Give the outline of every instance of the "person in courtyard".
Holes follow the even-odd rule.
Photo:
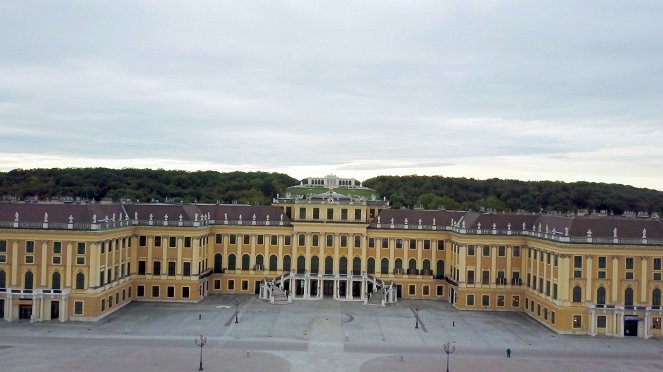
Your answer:
[[[511,356],[511,352],[510,348],[507,348],[506,352],[507,358],[510,358]]]

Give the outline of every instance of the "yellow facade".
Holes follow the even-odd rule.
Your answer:
[[[663,232],[659,219],[614,217],[526,215],[444,211],[392,210],[383,200],[365,200],[329,193],[315,196],[275,199],[273,206],[126,204],[61,206],[47,203],[4,203],[0,211],[15,218],[0,222],[0,293],[2,316],[7,320],[27,319],[38,321],[54,319],[88,321],[100,319],[132,301],[198,302],[210,293],[251,294],[260,292],[260,284],[290,272],[313,276],[313,281],[292,281],[292,298],[313,299],[332,290],[324,280],[336,277],[334,297],[343,300],[366,300],[371,287],[342,281],[354,275],[394,284],[398,297],[449,301],[460,310],[520,311],[556,332],[572,334],[661,336]],[[45,222],[49,216],[65,216],[63,221]]]

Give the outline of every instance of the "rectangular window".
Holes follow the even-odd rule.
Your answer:
[[[346,248],[347,246],[347,235],[341,235],[340,238],[340,243],[341,247]]]
[[[264,235],[260,234],[258,235],[257,236],[257,244],[260,245],[264,245]]]
[[[0,240],[0,253],[6,253],[7,251],[7,244],[6,240]]]
[[[409,249],[417,249],[417,243],[415,239],[410,239],[409,245]]]
[[[598,257],[598,268],[601,269],[606,269],[607,267],[607,257]]]
[[[144,291],[145,293],[144,286],[142,285],[138,285],[137,288],[137,296],[140,297],[144,297]]]
[[[319,235],[317,234],[312,234],[312,246],[317,247],[319,246]]]
[[[515,257],[520,257],[520,247],[518,246],[514,246],[512,250],[512,256]]]
[[[423,295],[425,296],[429,296],[429,287],[428,285],[424,285],[423,288]]]
[[[519,296],[512,296],[512,307],[516,308],[519,307]]]
[[[474,295],[472,294],[468,294],[466,297],[467,306],[474,306]]]
[[[61,254],[62,243],[60,242],[53,242],[53,254]]]
[[[596,327],[599,328],[606,328],[607,321],[606,316],[597,316],[596,321]]]
[[[59,256],[53,256],[52,259],[52,264],[56,265],[60,265],[61,263],[61,257]]]
[[[557,283],[553,283],[553,299],[556,300],[557,300],[558,294],[558,285]]]
[[[278,236],[276,235],[271,235],[270,238],[270,245],[274,246],[278,245]]]
[[[661,317],[652,317],[652,328],[655,329],[661,329]]]
[[[368,242],[369,248],[374,248],[375,246],[375,242],[374,238],[369,238]]]
[[[328,208],[327,211],[327,218],[328,220],[332,220],[333,218],[334,213],[333,208]]]
[[[235,288],[235,281],[233,280],[228,280],[228,290],[234,290]]]
[[[574,270],[573,275],[574,278],[582,278],[582,270]]]
[[[142,260],[139,260],[138,263],[138,274],[141,275],[145,275],[146,271],[146,261]]]
[[[556,317],[556,313],[553,311],[551,311],[551,323],[554,324],[555,324]]]
[[[139,237],[139,246],[143,247],[147,245],[146,242],[146,236],[142,235],[140,236]]]
[[[302,207],[300,207],[299,210],[299,219],[306,219],[306,208]]]
[[[320,212],[319,208],[313,208],[313,219],[319,219],[320,217]]]
[[[242,280],[241,283],[241,290],[244,291],[248,291],[249,284],[248,280]]]
[[[168,286],[167,289],[167,297],[169,298],[173,298],[175,297],[174,293],[175,291],[175,287],[173,286]]]
[[[634,269],[634,261],[633,257],[626,257],[626,268],[627,270],[631,270]]]
[[[382,238],[381,240],[382,244],[382,248],[385,249],[389,248],[389,240],[385,238]]]
[[[175,276],[176,274],[176,262],[174,261],[169,261],[168,264],[168,275],[171,276]]]
[[[215,243],[218,244],[222,244],[223,242],[223,235],[221,234],[216,234],[215,237]]]
[[[169,237],[169,247],[171,248],[175,248],[177,245],[177,238],[175,237]]]
[[[401,239],[396,239],[395,244],[396,242],[396,249],[402,249],[403,247],[403,240]]]
[[[220,290],[221,288],[221,280],[217,280],[219,279],[215,280],[214,281],[214,289],[216,290]]]
[[[482,306],[486,307],[489,306],[490,306],[490,296],[488,295],[482,295]]]
[[[347,220],[348,218],[348,210],[344,208],[345,209],[341,209],[341,220]]]
[[[482,272],[482,283],[483,285],[487,285],[490,284],[490,271],[485,270],[483,271]]]
[[[427,239],[426,238],[423,242],[424,247],[422,248],[425,250],[430,250],[431,246],[431,241]]]
[[[159,297],[160,287],[156,285],[155,285],[153,286],[152,287],[152,297],[154,298]]]
[[[467,284],[471,284],[470,285],[474,284],[475,280],[474,275],[474,270],[468,270],[467,275]]]
[[[326,237],[326,245],[327,247],[331,247],[333,246],[334,236],[331,234],[327,234]]]
[[[191,274],[191,262],[183,262],[183,271],[182,275],[185,276],[190,276]]]
[[[300,247],[304,247],[305,245],[306,235],[304,234],[298,234],[298,244]]]
[[[359,235],[355,235],[354,238],[354,248],[361,248],[361,236]]]
[[[470,256],[475,256],[475,245],[468,245],[467,251],[467,255]]]
[[[184,240],[184,247],[187,248],[191,248],[192,244],[192,240],[191,237],[185,237]],[[171,247],[173,247],[175,246],[171,244]]]
[[[660,271],[662,268],[662,262],[661,258],[654,258],[653,261],[653,270]]]
[[[582,316],[580,315],[573,315],[572,320],[572,327],[576,329],[582,327]]]
[[[161,262],[159,261],[154,261],[153,264],[153,275],[161,275]]]
[[[230,238],[229,244],[233,244],[233,245],[237,243],[237,236],[236,234],[232,234],[231,233]]]
[[[250,235],[243,235],[243,245],[249,245],[250,243]]]
[[[28,253],[34,253],[34,241],[26,241],[25,252]]]
[[[154,246],[157,247],[161,247],[162,243],[162,237],[160,236],[155,236],[154,239]]]
[[[600,279],[606,279],[607,276],[606,271],[602,270],[597,272],[597,277]]]
[[[86,247],[85,243],[79,242],[77,245],[77,254],[80,255],[84,255],[86,251]]]
[[[81,301],[75,301],[74,304],[74,314],[77,315],[82,315],[83,313],[83,302]]]
[[[438,240],[437,243],[437,250],[444,250],[444,240]]]
[[[500,307],[504,307],[505,305],[505,296],[503,295],[498,295],[497,298],[497,306]]]
[[[76,265],[85,265],[85,256],[79,256],[77,257],[76,258]]]
[[[482,249],[482,256],[486,257],[490,256],[490,246],[486,245],[484,245]]]
[[[506,247],[504,246],[498,246],[498,256],[501,257],[505,257],[506,255]]]
[[[438,285],[436,290],[436,294],[439,296],[443,296],[444,294],[444,286]]]
[[[634,278],[634,272],[626,272],[625,279],[629,280],[633,280]]]
[[[416,286],[414,285],[409,285],[409,294],[411,295],[415,295],[416,293]]]
[[[106,302],[105,299],[102,299],[101,302],[101,312],[105,311],[106,306]]]
[[[354,210],[355,218],[353,218],[357,221],[360,221],[361,219],[361,209],[356,209]]]
[[[190,296],[190,288],[188,287],[182,287],[182,298],[189,298]],[[220,288],[220,285],[219,286]]]
[[[653,275],[653,280],[658,281],[662,280],[662,273],[660,272],[654,272]]]
[[[582,256],[574,256],[574,268],[579,269],[583,268],[582,267]]]
[[[290,235],[285,235],[284,238],[284,245],[286,246],[290,246],[291,244],[292,236]]]
[[[544,320],[548,320],[548,308],[544,308]]]

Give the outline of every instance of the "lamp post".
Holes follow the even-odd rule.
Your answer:
[[[447,356],[447,359],[446,372],[449,372],[449,360],[450,354],[452,354],[455,350],[455,345],[453,345],[449,342],[447,342],[447,343],[443,345],[443,349]]]
[[[238,323],[238,308],[240,301],[236,296],[233,300],[233,301],[236,306],[235,323]]]
[[[418,315],[419,307],[417,307],[419,306],[415,307],[415,329],[416,329],[420,328],[418,326],[418,322],[419,318]]]
[[[200,358],[199,371],[203,371],[202,358],[202,353],[203,347],[206,343],[207,341],[207,337],[205,337],[201,334],[199,338],[194,339],[195,345],[199,347],[200,347]]]

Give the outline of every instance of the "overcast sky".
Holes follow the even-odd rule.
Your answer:
[[[188,169],[279,171],[298,178],[331,174],[363,180],[378,175],[424,174],[481,178],[614,182],[663,190],[663,1],[302,1],[24,1],[5,1],[0,9],[0,170],[19,168],[91,166]]]

